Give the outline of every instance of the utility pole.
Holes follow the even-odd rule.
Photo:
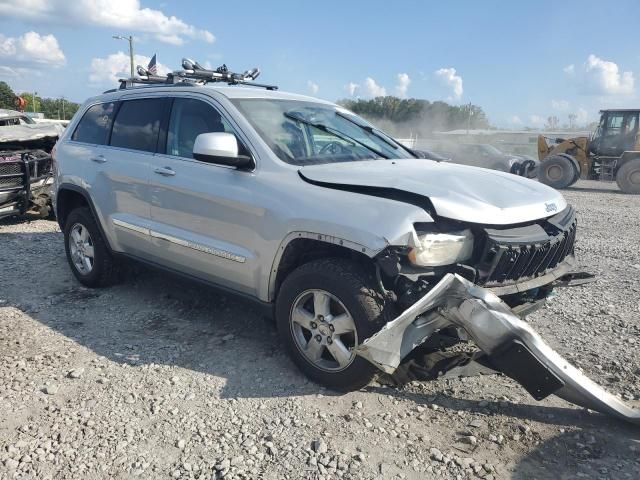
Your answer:
[[[133,44],[133,36],[131,35],[127,36],[117,35],[113,35],[113,38],[116,39],[127,40],[129,43],[130,68],[130,73],[132,79],[135,75],[134,57]]]
[[[65,98],[64,96],[61,96],[62,104],[62,112],[63,120],[66,120],[65,109],[65,104],[64,106]]]
[[[472,110],[472,105],[470,102],[467,107],[468,114],[467,123],[467,135],[469,135],[470,126],[471,122],[471,118],[473,113]]]
[[[34,114],[36,113],[36,109],[35,105],[37,92],[35,91],[33,92],[32,101],[32,109]]]

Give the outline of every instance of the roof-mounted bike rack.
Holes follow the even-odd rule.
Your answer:
[[[258,68],[253,68],[242,73],[236,73],[230,72],[227,66],[223,65],[214,70],[210,70],[205,68],[197,62],[183,57],[182,64],[183,70],[178,70],[170,73],[165,76],[159,75],[154,75],[142,66],[137,66],[138,77],[120,79],[120,89],[126,89],[131,88],[137,85],[153,85],[157,86],[178,85],[184,86],[203,85],[210,83],[225,83],[229,85],[244,85],[262,88],[269,90],[277,90],[278,86],[256,83],[254,81],[261,73]]]

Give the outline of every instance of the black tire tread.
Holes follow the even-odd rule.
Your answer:
[[[335,279],[335,283],[343,286],[347,289],[355,292],[355,301],[359,303],[366,316],[357,318],[366,320],[366,324],[359,324],[355,319],[358,330],[358,339],[360,344],[367,338],[374,334],[385,324],[394,318],[394,309],[376,287],[374,277],[356,262],[335,256],[311,261],[300,266],[289,275],[282,284],[276,303],[276,316],[279,330],[285,341],[289,353],[300,369],[313,380],[335,390],[344,391],[350,391],[357,390],[366,386],[375,378],[378,372],[377,368],[365,360],[359,357],[344,371],[334,374],[329,374],[316,369],[304,359],[300,361],[301,355],[288,338],[290,304],[282,305],[283,292],[298,285],[298,281],[306,276],[315,274],[330,275]],[[356,374],[346,374],[352,367]],[[344,302],[346,298],[340,298]]]
[[[621,166],[618,171],[616,175],[616,182],[622,191],[627,194],[640,194],[640,187],[634,185],[627,181],[626,176],[628,171],[633,169],[640,168],[640,158],[636,158],[628,161]]]
[[[574,164],[570,159],[562,155],[554,155],[547,157],[541,162],[538,173],[538,178],[540,182],[550,186],[553,188],[560,189],[567,188],[579,179],[579,172],[577,172]],[[553,180],[547,177],[546,172],[546,168],[550,163],[559,164],[564,168],[564,175],[558,180]]]
[[[91,211],[88,207],[78,207],[70,212],[66,220],[64,232],[65,248],[72,272],[77,279],[84,285],[91,288],[102,287],[106,287],[117,283],[119,276],[119,270],[116,262],[111,254],[107,245],[103,238]],[[68,242],[68,236],[70,228],[76,223],[81,223],[88,229],[92,239],[94,248],[94,260],[93,275],[81,276],[71,263]]]

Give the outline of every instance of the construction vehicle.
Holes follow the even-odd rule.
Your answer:
[[[624,193],[640,194],[640,142],[639,119],[640,109],[612,109],[601,111],[601,119],[595,132],[589,137],[578,137],[566,139],[559,138],[551,139],[541,134],[538,138],[538,153],[541,163],[538,175],[539,181],[559,190],[571,186],[579,179],[586,179],[606,181],[615,181]]]

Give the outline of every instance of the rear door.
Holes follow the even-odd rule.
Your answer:
[[[112,246],[117,250],[143,257],[148,257],[149,243],[150,200],[149,183],[151,160],[156,151],[162,118],[166,113],[167,101],[161,97],[128,99],[117,102],[111,128],[106,145],[98,147],[92,152],[89,165],[90,190],[96,204],[101,211],[102,224],[112,241]]]
[[[256,255],[250,246],[255,242],[255,233],[251,228],[263,216],[263,211],[256,208],[251,200],[254,172],[240,171],[233,168],[195,160],[191,152],[196,138],[200,133],[215,132],[234,133],[239,140],[240,151],[248,154],[240,132],[222,112],[222,108],[206,96],[175,96],[172,104],[166,135],[166,153],[155,155],[151,178],[151,239],[156,262],[229,288],[249,294],[255,294]]]

